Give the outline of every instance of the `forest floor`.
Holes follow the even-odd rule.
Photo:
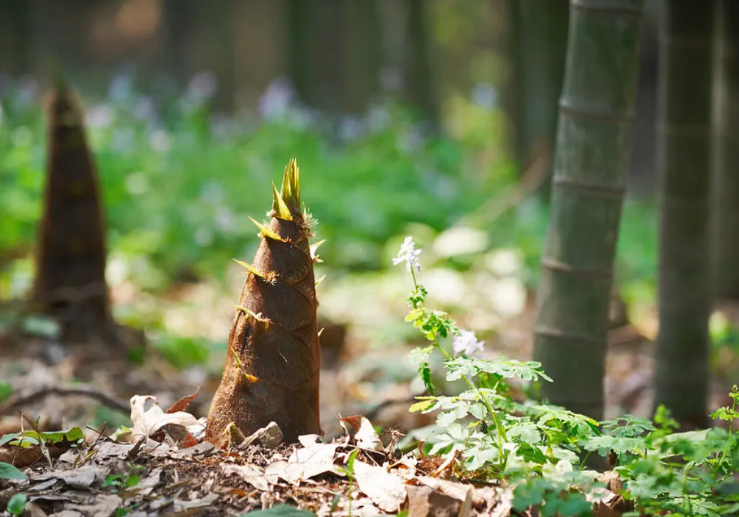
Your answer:
[[[398,356],[406,356],[411,347],[403,343],[379,347],[366,344],[366,314],[357,314],[355,321],[327,324],[322,375],[322,438],[306,436],[300,444],[270,448],[258,442],[224,451],[216,449],[194,433],[185,440],[177,426],[136,442],[128,432],[111,439],[111,432],[136,420],[127,400],[134,395],[154,396],[163,409],[198,389],[200,393],[187,410],[201,424],[219,380],[218,369],[210,373],[198,368],[176,369],[152,349],[141,364],[133,366],[124,350],[106,350],[103,345],[63,347],[52,340],[20,334],[3,336],[4,361],[0,365],[0,378],[12,387],[12,395],[0,405],[0,459],[24,470],[27,480],[0,481],[0,504],[5,504],[16,491],[27,495],[26,515],[234,515],[284,504],[304,508],[323,516],[397,514],[399,509],[413,508],[411,515],[510,515],[512,495],[505,487],[457,478],[454,458],[423,458],[411,451],[402,456],[395,444],[407,448],[416,430],[433,423],[434,415],[407,412],[418,390],[405,374],[394,373]],[[616,304],[609,339],[606,386],[607,418],[626,413],[651,416],[652,342],[641,328],[629,323]],[[533,293],[527,292],[521,312],[499,322],[484,353],[528,360],[532,351]],[[199,303],[179,303],[179,316],[169,320],[191,321],[195,312],[210,304],[215,314],[201,316],[200,321],[215,320],[225,334],[229,324],[228,304],[213,305],[200,287],[192,286],[172,297],[182,300],[197,299]],[[21,431],[32,432],[35,426],[39,432],[78,429],[84,437],[52,434],[54,445],[23,447],[1,438]],[[341,425],[340,415],[365,415],[379,428],[392,430],[380,437],[350,435],[360,426]],[[726,404],[728,381],[717,374],[712,382],[711,409]],[[606,491],[600,515],[617,515],[628,509],[614,492]],[[327,312],[333,322],[341,321],[341,314],[331,309],[341,297],[328,294]],[[397,315],[397,306],[387,309]]]
[[[398,515],[402,510],[413,517],[486,515],[503,517],[512,514],[513,489],[499,484],[457,477],[455,470],[456,453],[443,457],[426,457],[400,453],[396,447],[398,434],[378,435],[368,420],[356,417],[346,419],[347,436],[324,443],[317,435],[302,436],[298,445],[278,444],[280,437],[267,432],[257,433],[241,444],[224,451],[193,437],[172,419],[149,438],[135,435],[110,438],[88,428],[85,440],[76,440],[75,429],[68,430],[63,437],[47,435],[54,445],[19,447],[5,446],[0,451],[0,458],[25,468],[26,479],[5,482],[0,499],[5,506],[18,491],[26,495],[25,515],[85,516],[218,515],[324,516],[353,516]],[[600,479],[607,485],[588,495],[600,501],[594,504],[596,516],[612,516],[630,508],[617,493],[618,476],[606,472]]]

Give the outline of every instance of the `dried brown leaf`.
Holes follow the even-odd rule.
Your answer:
[[[173,404],[166,412],[168,414],[185,411],[193,400],[198,396],[200,390],[199,386],[193,394],[185,396]]]

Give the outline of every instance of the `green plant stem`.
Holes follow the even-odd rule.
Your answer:
[[[498,419],[495,411],[492,405],[479,389],[467,376],[463,374],[462,378],[469,387],[476,392],[478,396],[482,401],[493,420],[497,432],[496,441],[500,456],[500,465],[504,467],[507,460],[502,443],[502,439],[505,439],[505,431]],[[436,339],[433,344],[444,356],[448,360],[453,360],[452,356],[443,348]]]
[[[724,461],[725,461],[726,455],[728,451],[728,447],[725,447],[722,452],[721,456],[719,460],[714,468],[714,473],[716,473],[721,467]],[[734,429],[734,417],[729,422],[729,436],[733,435]],[[731,409],[734,414],[736,410],[736,398],[732,398],[732,404]]]
[[[478,396],[485,406],[492,418],[497,432],[496,443],[500,457],[500,466],[504,468],[507,461],[507,457],[503,448],[502,440],[506,438],[505,431],[501,424],[491,403],[473,382],[463,373],[462,378],[469,388],[475,391]],[[432,343],[442,354],[446,360],[452,360],[453,358],[440,344],[438,339],[434,339]],[[419,285],[416,277],[414,268],[411,266],[411,274],[415,289],[419,290]]]

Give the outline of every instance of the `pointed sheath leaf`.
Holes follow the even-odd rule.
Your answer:
[[[316,287],[325,279],[326,275],[324,275],[315,281],[315,285]]]
[[[269,319],[265,318],[261,314],[258,314],[247,308],[239,305],[237,309],[247,314],[255,319],[255,320],[260,322],[267,326],[269,326],[271,323]]]
[[[310,250],[311,258],[317,258],[316,252],[317,252],[318,247],[322,245],[325,241],[325,239],[315,243],[310,246]]]
[[[239,356],[235,349],[231,348],[233,355],[238,367],[242,374],[245,380],[249,383],[253,383],[257,382],[258,378],[254,376],[247,373]]]
[[[299,214],[301,211],[301,202],[299,178],[299,168],[297,165],[296,159],[292,158],[289,162],[283,174],[283,181],[281,189],[281,195],[291,212]]]
[[[250,273],[256,276],[265,280],[266,280],[266,275],[261,272],[248,263],[241,261],[237,259],[233,259],[236,263],[245,268]]]
[[[260,233],[263,237],[282,242],[285,242],[284,239],[264,224],[257,222],[254,218],[248,217],[259,229]]]
[[[272,186],[273,188],[273,207],[272,209],[275,216],[288,221],[293,221],[293,217],[290,211],[281,194],[277,191],[276,187],[273,182]]]

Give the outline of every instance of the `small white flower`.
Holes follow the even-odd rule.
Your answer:
[[[409,272],[413,269],[420,272],[420,263],[418,258],[422,250],[415,250],[415,243],[411,236],[407,236],[404,241],[397,256],[393,260],[393,265],[398,265],[405,262],[407,269]]]
[[[460,329],[460,334],[453,337],[453,350],[456,355],[463,354],[469,356],[473,355],[484,347],[484,341],[478,341],[475,332]]]

